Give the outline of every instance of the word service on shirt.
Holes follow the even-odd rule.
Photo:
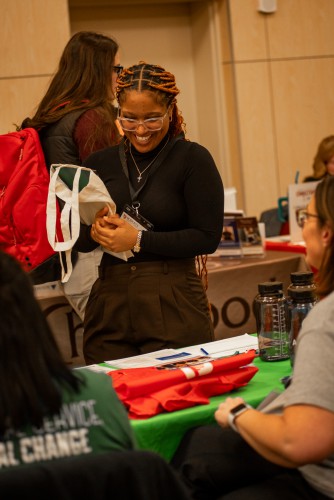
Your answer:
[[[90,453],[92,449],[89,442],[89,428],[93,426],[100,426],[104,424],[95,412],[96,400],[87,400],[63,405],[59,413],[50,418],[45,418],[41,428],[32,428],[31,432],[27,433],[10,430],[0,443],[0,468],[10,467],[22,464],[27,464]]]

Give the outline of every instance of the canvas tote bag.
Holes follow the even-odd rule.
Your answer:
[[[50,245],[56,251],[65,253],[66,268],[61,255],[62,276],[61,283],[66,283],[70,277],[72,272],[71,251],[79,236],[80,230],[80,222],[89,225],[94,223],[96,212],[108,205],[110,215],[115,213],[116,206],[102,180],[97,176],[93,170],[82,166],[63,164],[52,164],[50,170],[50,179],[47,202],[47,234]],[[134,254],[130,251],[116,253],[103,249],[109,253],[121,259],[126,260]]]

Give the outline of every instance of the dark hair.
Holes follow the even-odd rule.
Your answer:
[[[174,137],[182,132],[185,132],[185,126],[183,118],[178,110],[176,97],[179,93],[179,89],[177,88],[174,75],[158,65],[149,64],[141,61],[138,64],[124,69],[117,79],[116,97],[120,105],[124,102],[126,93],[135,90],[140,92],[147,91],[155,94],[157,101],[165,104],[167,108],[171,105],[173,105],[172,117],[169,129],[170,136]]]
[[[112,101],[114,97],[112,93],[112,71],[119,46],[115,40],[102,34],[88,31],[81,31],[73,35],[65,47],[59,62],[58,70],[52,79],[46,94],[41,101],[33,118],[24,119],[24,127],[32,127],[38,129],[50,124],[54,123],[70,112],[79,109],[98,109],[99,113],[106,116],[110,115],[109,120],[113,125],[115,117],[115,111]]]
[[[41,426],[44,416],[57,413],[60,409],[62,401],[61,390],[64,386],[76,392],[80,390],[81,380],[65,363],[45,317],[34,295],[34,290],[29,277],[14,258],[7,254],[0,251],[0,299],[1,321],[0,350],[0,437],[8,428],[18,429],[27,424]]]
[[[320,225],[321,228],[326,224],[331,228],[334,235],[334,176],[326,176],[317,186],[315,192],[315,203]],[[318,283],[317,292],[320,297],[323,297],[334,291],[334,237],[333,235],[330,244],[326,248],[318,275]]]

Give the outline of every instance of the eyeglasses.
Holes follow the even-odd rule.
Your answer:
[[[138,128],[140,124],[144,126],[146,130],[157,131],[161,130],[163,126],[163,122],[168,113],[169,107],[166,112],[163,116],[149,118],[144,120],[139,120],[118,116],[118,119],[123,130],[128,131],[134,131]]]
[[[302,228],[304,227],[305,221],[309,219],[311,217],[317,218],[319,219],[320,217],[318,215],[309,213],[306,209],[298,209],[296,212],[296,217],[298,226]]]
[[[114,67],[113,65],[113,70],[118,76],[123,70],[123,66],[119,65],[115,65]]]

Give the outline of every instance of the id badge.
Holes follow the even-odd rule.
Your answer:
[[[140,230],[153,230],[154,226],[154,225],[138,213],[138,211],[139,205],[134,208],[127,204],[124,207],[120,217],[124,219],[137,229]]]

